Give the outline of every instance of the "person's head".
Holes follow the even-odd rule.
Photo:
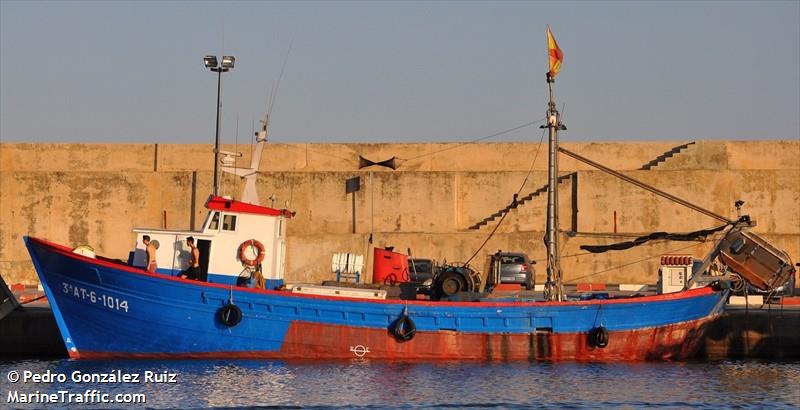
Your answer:
[[[194,244],[194,238],[190,236],[191,237],[187,237],[186,241],[188,245],[193,246]]]
[[[151,239],[149,235],[143,235],[142,240],[143,244],[147,245],[149,244]]]

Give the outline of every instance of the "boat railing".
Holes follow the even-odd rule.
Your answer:
[[[148,233],[171,234],[182,235],[203,236],[210,237],[214,235],[202,232],[204,231],[184,230],[175,230],[152,228],[133,228],[132,231],[136,233]]]

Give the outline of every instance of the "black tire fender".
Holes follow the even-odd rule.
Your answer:
[[[595,346],[600,348],[604,348],[608,345],[609,339],[609,334],[607,329],[603,326],[599,326],[591,330],[590,335],[590,342]]]
[[[241,322],[243,318],[243,314],[240,308],[233,303],[229,303],[223,307],[218,311],[218,317],[223,324],[228,327],[233,327],[237,325]]]
[[[405,313],[391,325],[390,330],[392,334],[398,341],[403,342],[412,340],[415,335],[416,331],[416,326],[412,319]]]

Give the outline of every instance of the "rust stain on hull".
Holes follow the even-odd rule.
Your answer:
[[[70,351],[70,358],[77,359],[135,358],[234,358],[299,360],[322,359],[335,360],[370,359],[406,361],[449,361],[453,360],[474,361],[631,361],[684,360],[696,357],[701,349],[707,328],[717,317],[713,317],[661,327],[623,331],[610,331],[608,344],[604,349],[593,345],[587,333],[563,333],[535,332],[527,334],[501,334],[457,333],[453,331],[420,332],[410,341],[402,342],[394,339],[388,330],[301,322],[293,322],[289,328],[280,351],[205,352],[172,354],[164,353],[131,353]]]

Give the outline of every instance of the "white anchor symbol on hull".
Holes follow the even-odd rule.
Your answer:
[[[369,348],[362,345],[357,345],[355,346],[351,346],[349,350],[354,353],[357,357],[361,358],[365,356],[366,354],[370,352]]]

